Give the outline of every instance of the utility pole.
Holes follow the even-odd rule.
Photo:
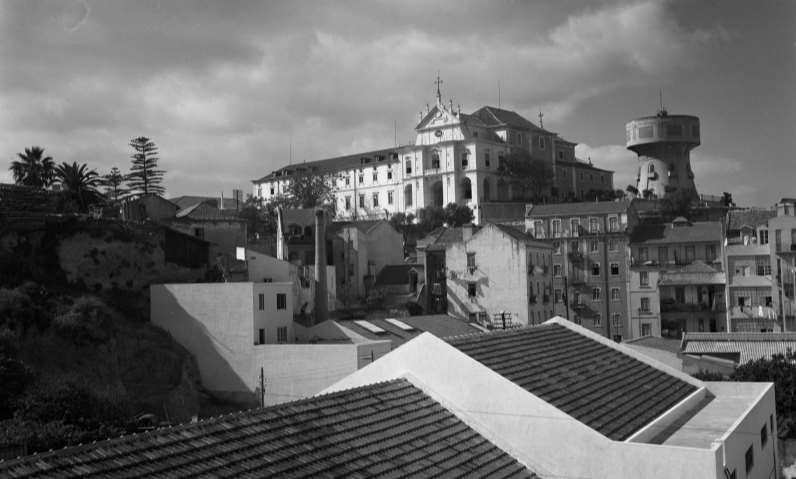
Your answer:
[[[260,398],[261,408],[264,408],[265,388],[264,369],[265,368],[261,367],[260,376]]]

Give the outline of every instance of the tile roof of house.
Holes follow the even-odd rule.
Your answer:
[[[728,222],[727,229],[731,231],[734,230],[739,230],[745,226],[753,228],[758,226],[767,224],[769,219],[776,216],[776,209],[748,208],[750,209],[738,210],[729,210],[727,220]]]
[[[645,347],[647,347],[664,351],[676,353],[680,351],[680,347],[681,341],[676,339],[670,339],[652,336],[643,336],[635,339],[623,341],[623,344],[633,344]]]
[[[631,242],[639,244],[667,244],[701,242],[720,242],[723,236],[722,225],[719,221],[691,222],[690,225],[674,226],[670,223],[648,224],[643,224],[636,227],[631,237]]]
[[[552,133],[540,127],[513,111],[489,106],[484,106],[472,113],[471,116],[476,117],[488,127],[509,126],[516,128]]]
[[[700,260],[696,260],[690,264],[675,268],[671,268],[661,271],[659,285],[679,285],[702,284],[726,284],[726,277],[725,273],[711,266]]]
[[[368,339],[379,340],[390,339],[394,349],[424,332],[428,332],[439,338],[472,334],[478,334],[483,331],[464,321],[442,314],[436,315],[424,315],[395,318],[412,327],[413,331],[406,331],[384,319],[365,319],[370,323],[382,329],[385,333],[374,333],[355,323],[355,320],[335,320],[338,324]]]
[[[214,202],[203,201],[179,210],[175,215],[174,219],[179,220],[212,220],[235,221],[240,220],[237,210],[219,210]]]
[[[417,241],[417,247],[421,249],[432,250],[445,250],[447,246],[456,243],[461,242],[463,238],[463,227],[439,227],[431,232],[421,239]],[[473,235],[480,230],[480,226],[470,225]]]
[[[476,432],[449,411],[404,379],[397,379],[261,409],[235,413],[203,421],[46,453],[0,462],[0,476],[14,478],[35,477],[188,477],[398,477],[443,475],[447,477],[537,477],[515,459]]]
[[[255,184],[278,179],[283,175],[289,176],[294,172],[298,170],[302,170],[315,173],[333,173],[338,171],[360,167],[365,167],[376,166],[376,164],[383,164],[396,163],[398,160],[391,155],[393,153],[397,154],[404,146],[389,148],[370,151],[313,161],[288,165],[278,169],[261,178],[251,181]],[[378,160],[378,156],[383,156],[384,160]]]
[[[400,264],[398,265],[385,265],[377,274],[375,282],[376,286],[397,285],[404,285],[409,284],[409,274],[411,270],[417,271],[419,277],[423,277],[424,267],[422,264]]]
[[[529,205],[526,209],[526,218],[554,216],[578,216],[626,213],[632,202],[625,200],[607,201],[587,202],[565,203],[543,204]]]
[[[568,166],[578,168],[598,171],[610,173],[614,173],[614,171],[600,168],[596,167],[590,163],[582,160],[574,160],[576,161],[568,160],[557,160],[556,163],[557,166]]]
[[[446,338],[450,344],[523,388],[613,440],[624,440],[698,389],[693,385],[617,350],[559,324],[545,324],[532,327],[494,332],[471,336]]]
[[[789,350],[796,352],[796,332],[776,333],[747,332],[686,333],[682,338],[681,349],[684,354],[719,354],[723,355],[730,354],[737,354],[739,364],[764,358],[769,358],[776,354],[784,354]]]
[[[539,240],[515,227],[498,223],[489,223],[502,232],[518,241],[537,247],[548,249],[552,249],[552,245],[548,243]]]

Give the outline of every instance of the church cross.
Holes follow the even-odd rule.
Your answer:
[[[440,78],[439,73],[439,71],[436,78],[437,79],[433,82],[436,84],[437,90],[437,97],[439,102],[441,102],[441,92],[440,87],[443,82]]]

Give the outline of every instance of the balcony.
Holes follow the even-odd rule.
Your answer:
[[[660,307],[662,313],[685,312],[725,312],[726,310],[724,304],[714,304],[712,307],[710,304],[700,303],[688,303],[673,301],[675,300],[669,301],[661,300]]]
[[[641,308],[638,308],[638,315],[641,316],[649,316],[654,315],[654,312],[650,310],[645,310]]]
[[[537,303],[537,299],[536,295],[530,295],[529,299],[529,303],[531,304],[535,304]]]

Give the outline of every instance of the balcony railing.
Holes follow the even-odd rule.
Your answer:
[[[701,303],[690,303],[668,302],[661,301],[660,308],[662,313],[675,312],[706,312],[710,311],[717,312],[724,312],[726,309],[723,303],[712,305]]]
[[[645,310],[641,308],[638,308],[638,313],[640,316],[643,315],[653,315],[654,313],[653,311],[649,310]]]

